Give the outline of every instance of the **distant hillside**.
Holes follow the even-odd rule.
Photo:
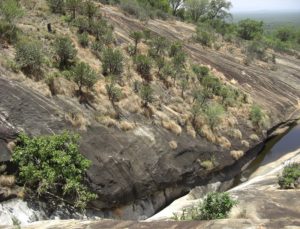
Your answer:
[[[244,19],[249,18],[259,20],[263,20],[268,27],[273,27],[283,25],[300,26],[300,12],[276,12],[264,11],[261,11],[257,12],[238,12],[232,13],[234,22],[237,22]]]

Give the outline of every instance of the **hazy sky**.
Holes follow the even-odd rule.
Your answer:
[[[232,12],[243,11],[259,11],[263,10],[274,11],[300,11],[300,0],[231,0],[233,7],[231,10]]]

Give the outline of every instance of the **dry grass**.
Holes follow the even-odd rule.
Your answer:
[[[187,134],[195,139],[196,137],[196,132],[193,127],[192,125],[187,125]]]
[[[162,122],[162,126],[173,133],[177,135],[180,135],[182,131],[182,129],[175,121],[171,120],[163,120]]]
[[[250,138],[251,140],[256,142],[259,141],[259,137],[255,134],[251,134],[253,135],[250,135]]]
[[[176,141],[172,140],[174,141],[170,141],[169,144],[170,148],[174,150],[177,149],[178,146]]]
[[[217,141],[222,148],[229,149],[231,147],[231,143],[230,142],[226,137],[222,136],[221,137],[217,137]]]
[[[234,138],[237,139],[242,139],[242,134],[240,130],[237,129],[233,129],[229,131],[229,135]]]
[[[15,142],[12,141],[8,143],[7,146],[7,147],[11,153],[12,153],[14,149],[16,146]]]
[[[73,126],[80,129],[81,130],[85,131],[90,123],[89,122],[85,117],[83,113],[66,113],[65,115],[65,119],[71,123],[72,125]]]
[[[250,146],[249,142],[245,140],[242,140],[241,142],[243,146],[245,146],[247,148],[251,147]]]
[[[208,160],[204,161],[199,164],[204,168],[209,171],[213,169],[214,167],[214,165],[212,161]]]
[[[96,117],[96,120],[100,123],[107,127],[114,127],[119,128],[119,123],[114,119],[109,116],[100,116]]]
[[[127,121],[121,121],[120,124],[120,128],[124,131],[129,131],[135,128],[135,124]]]
[[[0,186],[7,187],[13,187],[15,184],[15,180],[16,182],[15,176],[11,175],[1,175],[0,178]]]
[[[216,137],[209,126],[208,125],[204,125],[201,129],[200,131],[202,136],[206,138],[209,141],[213,143],[217,142],[216,141]]]
[[[49,79],[49,88],[53,95],[63,95],[67,96],[72,97],[75,95],[76,87],[77,87],[75,83],[66,79],[62,77],[55,77]]]
[[[231,151],[230,154],[235,160],[239,160],[240,158],[244,156],[244,152],[242,151]]]
[[[141,106],[141,102],[139,96],[135,95],[132,95],[125,99],[120,101],[118,104],[121,108],[130,112],[131,113],[141,113],[142,111]]]

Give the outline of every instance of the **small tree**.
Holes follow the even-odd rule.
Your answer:
[[[164,55],[169,45],[168,46],[168,42],[166,38],[159,36],[153,38],[150,44],[151,45],[151,49],[149,51],[150,56],[151,56],[155,57]]]
[[[30,195],[42,196],[46,198],[51,198],[55,196],[61,197],[54,200],[56,201],[62,198],[73,202],[75,207],[84,208],[90,200],[96,199],[97,195],[90,192],[88,187],[84,184],[84,175],[86,171],[90,166],[91,162],[83,157],[79,151],[79,136],[70,134],[66,132],[62,134],[35,137],[31,138],[25,134],[21,134],[17,141],[17,146],[14,150],[13,157],[12,155],[13,161],[18,167],[18,180],[26,187],[26,191],[31,190]]]
[[[82,93],[82,88],[85,87],[88,89],[91,89],[97,81],[97,76],[95,71],[87,64],[83,62],[80,62],[73,67],[71,71],[72,73],[72,80],[78,85],[80,96]]]
[[[47,0],[47,2],[52,13],[63,14],[64,12],[65,4],[64,0]]]
[[[84,7],[83,5],[84,13],[87,17],[88,17],[90,22],[94,19],[93,18],[95,15],[97,11],[97,8],[94,2],[90,0],[88,0],[84,2]]]
[[[184,92],[188,87],[188,80],[185,78],[181,79],[180,81],[181,95],[184,100]]]
[[[59,67],[61,69],[65,69],[70,67],[73,63],[75,59],[77,52],[77,51],[70,38],[68,37],[58,37],[55,42],[54,45],[55,52],[57,61],[58,61]]]
[[[83,48],[85,48],[89,46],[89,36],[87,32],[82,32],[84,33],[79,34],[81,33],[77,34],[78,40],[80,44]]]
[[[260,107],[257,105],[253,105],[251,108],[250,115],[250,119],[254,125],[257,125],[255,126],[260,127],[262,123],[264,118],[264,114]]]
[[[174,66],[178,69],[178,68],[182,69],[185,68],[186,56],[186,54],[182,51],[178,52],[172,59],[172,62]]]
[[[120,88],[116,87],[116,84],[114,79],[111,79],[110,82],[105,85],[106,89],[109,99],[113,105],[114,106],[115,106],[115,102],[118,102],[120,100],[122,96],[122,92]]]
[[[202,78],[209,75],[209,68],[205,66],[193,65],[192,67],[192,71],[196,74],[197,78],[199,81],[200,83],[202,79]]]
[[[72,19],[75,19],[76,17],[76,12],[80,9],[82,1],[83,0],[66,0],[66,7],[71,13]]]
[[[263,33],[263,22],[261,21],[257,21],[249,19],[245,19],[245,20],[240,21],[238,25],[238,33],[241,38],[247,40],[252,40],[257,37],[261,36]]]
[[[233,206],[235,206],[238,202],[232,199],[228,193],[222,193],[212,192],[207,195],[204,199],[202,204],[200,204],[200,214],[199,218],[202,220],[206,220],[221,219],[227,218],[229,213]]]
[[[153,90],[149,84],[145,84],[147,85],[143,85],[140,91],[142,100],[143,100],[143,107],[148,107],[148,104],[152,102],[153,102],[153,95],[154,91]]]
[[[181,42],[175,41],[177,42],[173,42],[171,45],[170,49],[169,56],[172,57],[176,56],[178,53],[183,52],[183,46]]]
[[[23,16],[24,12],[21,7],[19,1],[15,0],[2,0],[0,3],[0,15],[3,15],[4,18],[9,24],[14,25],[15,21],[19,18]]]
[[[137,48],[139,43],[142,39],[143,37],[143,33],[139,31],[135,31],[131,33],[130,32],[130,36],[134,41],[134,50],[133,54],[135,55],[137,52]]]
[[[35,74],[40,73],[43,61],[43,55],[41,51],[41,45],[35,41],[22,41],[17,44],[16,50],[16,54],[15,58],[16,62],[20,67],[22,71],[26,74]]]
[[[102,59],[101,57],[103,72],[104,75],[110,75],[119,76],[123,71],[123,56],[120,50],[116,49],[115,50],[111,48],[106,48],[103,52]]]
[[[148,56],[142,55],[137,55],[134,60],[136,67],[137,71],[142,77],[144,79],[149,82],[150,80],[151,82],[151,70],[152,64],[151,60]]]
[[[212,46],[216,39],[215,32],[213,28],[212,28],[210,24],[205,23],[201,23],[197,25],[195,40],[203,45],[208,47],[212,47]]]
[[[206,117],[208,123],[211,129],[215,129],[214,128],[221,120],[221,118],[224,114],[224,108],[220,104],[214,103],[212,104],[208,104],[206,108],[204,109],[204,113]]]

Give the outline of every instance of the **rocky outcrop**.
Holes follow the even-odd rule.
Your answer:
[[[77,98],[70,98],[64,95],[47,97],[22,83],[8,77],[5,71],[0,66],[0,113],[6,120],[4,124],[0,123],[0,149],[2,160],[8,160],[10,155],[7,146],[8,141],[15,138],[15,134],[5,134],[7,126],[35,135],[56,133],[65,129],[77,131],[65,118],[67,114],[81,112],[88,121],[86,131],[79,131],[81,135],[81,152],[94,163],[88,172],[88,180],[92,188],[100,198],[92,203],[94,214],[101,216],[132,219],[142,219],[150,216],[171,202],[176,198],[185,194],[192,188],[205,183],[218,172],[225,178],[230,172],[228,168],[237,162],[230,156],[230,150],[221,147],[208,141],[200,136],[192,138],[184,132],[179,136],[155,125],[152,121],[143,117],[134,117],[139,121],[134,130],[124,132],[116,128],[108,128],[94,121],[94,108],[78,103]],[[208,64],[223,73],[228,80],[235,80],[242,89],[250,93],[258,103],[272,114],[271,127],[281,122],[297,117],[300,84],[299,61],[291,57],[282,56],[278,72],[274,73],[256,66],[246,67],[230,56],[205,49],[196,44],[192,44],[189,40],[194,30],[193,26],[184,23],[155,20],[151,20],[145,25],[138,21],[127,17],[114,7],[103,6],[102,10],[114,25],[118,35],[118,43],[129,42],[128,33],[133,30],[147,28],[168,38],[182,40],[193,61]],[[240,116],[238,125],[249,144],[243,144],[238,140],[231,139],[231,148],[245,152],[262,142],[266,136],[262,135],[254,141],[249,136],[254,132]],[[207,170],[201,165],[202,161],[211,160],[213,152],[216,166],[213,170]],[[250,154],[243,157],[250,160],[256,153]],[[177,143],[176,149],[168,144],[173,141]],[[130,115],[125,114],[123,119],[131,119]],[[56,82],[63,88],[64,82]],[[71,88],[62,93],[68,95]],[[234,171],[238,173],[241,165]]]

